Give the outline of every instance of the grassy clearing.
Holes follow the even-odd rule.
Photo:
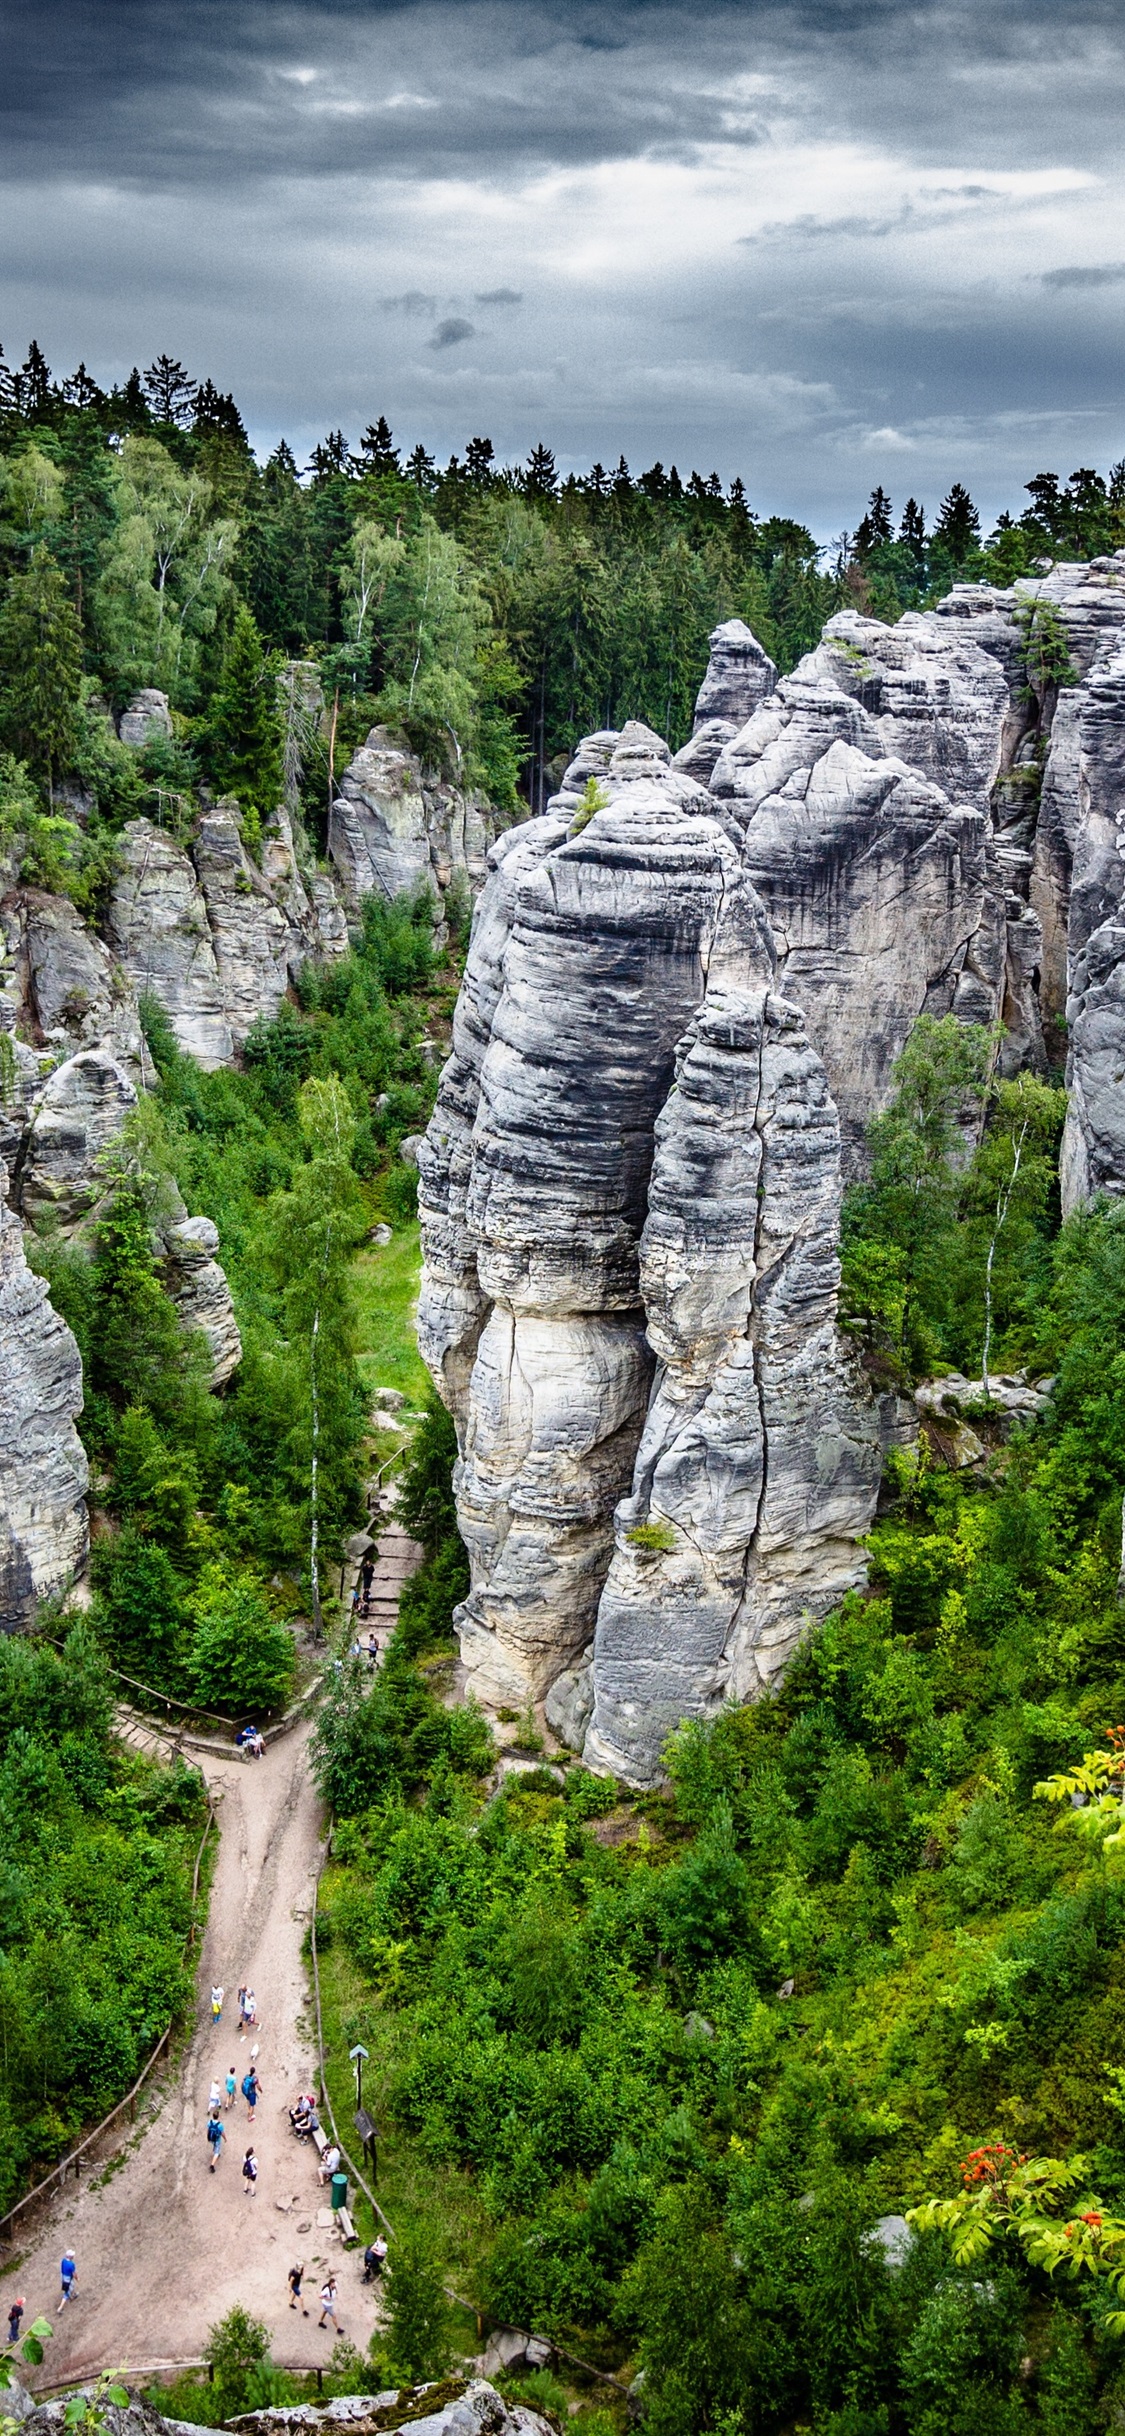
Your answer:
[[[414,1325],[420,1270],[419,1229],[415,1223],[395,1233],[390,1245],[362,1250],[355,1261],[354,1278],[362,1350],[356,1359],[364,1385],[372,1394],[377,1387],[390,1386],[405,1393],[413,1406],[423,1402],[429,1379],[417,1350]]]

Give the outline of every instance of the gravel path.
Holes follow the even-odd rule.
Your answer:
[[[69,2187],[18,2266],[0,2278],[0,2308],[16,2289],[26,2296],[29,2317],[43,2311],[56,2329],[37,2383],[53,2384],[82,2373],[199,2357],[211,2325],[238,2301],[270,2328],[275,2358],[293,2364],[327,2360],[334,2338],[318,2329],[320,2261],[331,2263],[338,2278],[342,2326],[362,2351],[376,2323],[376,2294],[362,2285],[362,2252],[345,2253],[334,2234],[316,2224],[326,2194],[317,2186],[315,2153],[288,2130],[287,2106],[315,2074],[315,2031],[301,1954],[320,1854],[320,1805],[308,1771],[306,1722],[253,1763],[194,1752],[215,1800],[222,1831],[198,1979],[195,2033],[149,2124],[101,2189]],[[232,2062],[240,2083],[255,2042],[263,2092],[252,2127],[241,2094],[224,2120],[229,2130],[218,2171],[210,2174],[205,2130],[211,2077],[221,2080]],[[78,2263],[78,2293],[60,2314],[57,2262],[68,2243]],[[298,2258],[305,2263],[308,2316],[288,2310],[287,2272]],[[245,1980],[257,1995],[259,2028],[240,2036],[236,1991]],[[255,2195],[245,2197],[239,2166],[251,2141],[261,2167]],[[216,1981],[227,1989],[222,2022],[212,2030],[209,1992]]]

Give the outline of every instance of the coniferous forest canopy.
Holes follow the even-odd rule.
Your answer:
[[[842,1319],[876,1383],[901,1390],[936,1371],[1021,1368],[1056,1382],[1043,1416],[1005,1434],[982,1399],[980,1463],[950,1472],[920,1452],[893,1455],[870,1547],[870,1588],[830,1616],[772,1696],[672,1738],[667,1790],[639,1797],[571,1762],[486,1787],[494,1749],[481,1713],[441,1701],[467,1572],[451,1499],[452,1423],[431,1398],[405,1470],[403,1516],[426,1550],[374,1685],[345,1662],[317,1720],[314,1764],[337,1825],[321,1928],[327,2003],[347,2045],[365,2042],[404,2265],[375,2369],[381,2381],[440,2373],[456,2340],[441,2285],[605,2368],[638,2370],[652,2436],[1095,2436],[1125,2412],[1125,2321],[1106,2273],[1069,2272],[1125,2214],[1125,1896],[1112,1733],[1125,1717],[1125,1611],[1118,1593],[1125,1463],[1125,1210],[1105,1203],[1059,1223],[1060,1077],[997,1079],[994,1036],[948,1019],[917,1024],[844,1215]],[[1027,504],[987,534],[960,485],[933,511],[874,492],[853,533],[826,555],[799,523],[755,515],[752,484],[623,464],[560,480],[546,444],[512,470],[477,436],[444,469],[375,420],[357,441],[330,433],[302,468],[283,444],[259,467],[234,402],[166,356],[108,396],[85,370],[56,381],[36,347],[0,387],[0,849],[19,840],[20,880],[99,910],[122,826],[139,814],[186,838],[208,796],[236,795],[250,851],[289,779],[309,841],[322,850],[330,780],[376,720],[404,728],[418,753],[516,818],[540,806],[578,735],[635,716],[682,743],[716,621],[741,615],[786,670],[846,603],[889,621],[973,577],[995,582],[1125,545],[1125,467],[1030,478]],[[125,1759],[111,1737],[111,1665],[209,1709],[282,1706],[309,1597],[309,1245],[332,1229],[318,1315],[326,1348],[319,1512],[330,1565],[362,1515],[370,1382],[360,1365],[363,1238],[381,1220],[412,1257],[412,1176],[395,1155],[434,1100],[423,1035],[452,1012],[464,926],[437,949],[426,898],[368,906],[345,957],[304,974],[235,1068],[203,1074],[152,1002],[142,1009],[156,1080],[106,1164],[92,1246],[44,1233],[31,1250],[84,1355],[86,1439],[101,1517],[88,1622],[0,1648],[4,1925],[0,1941],[0,2202],[34,2177],[129,2080],[181,1995],[198,1786]],[[245,1351],[228,1393],[211,1397],[162,1285],[151,1230],[170,1181],[218,1223]],[[577,2398],[588,2436],[623,2436],[624,2393],[545,2381],[528,2394],[560,2414]],[[169,694],[174,732],[126,749],[103,715],[149,685]],[[315,659],[331,719],[293,742],[281,667]],[[963,2191],[990,2241],[933,2217],[909,2241],[885,2220]],[[1100,1749],[1086,1783],[1038,1790]]]

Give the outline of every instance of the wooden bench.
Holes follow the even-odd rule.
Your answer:
[[[329,2145],[329,2141],[323,2129],[318,2126],[311,2131],[311,2136],[318,2158],[322,2159],[326,2153]]]
[[[336,2221],[343,2244],[346,2248],[350,2248],[358,2242],[358,2235],[349,2211],[346,2207],[341,2207],[336,2213]]]

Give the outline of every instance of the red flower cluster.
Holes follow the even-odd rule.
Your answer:
[[[985,2184],[998,2191],[1004,2190],[1011,2170],[1027,2161],[1025,2153],[1017,2152],[1000,2143],[991,2143],[971,2151],[959,2170],[966,2189],[975,2189]]]
[[[1099,2229],[1103,2220],[1100,2211],[1088,2211],[1081,2215],[1080,2220],[1092,2228]]]

